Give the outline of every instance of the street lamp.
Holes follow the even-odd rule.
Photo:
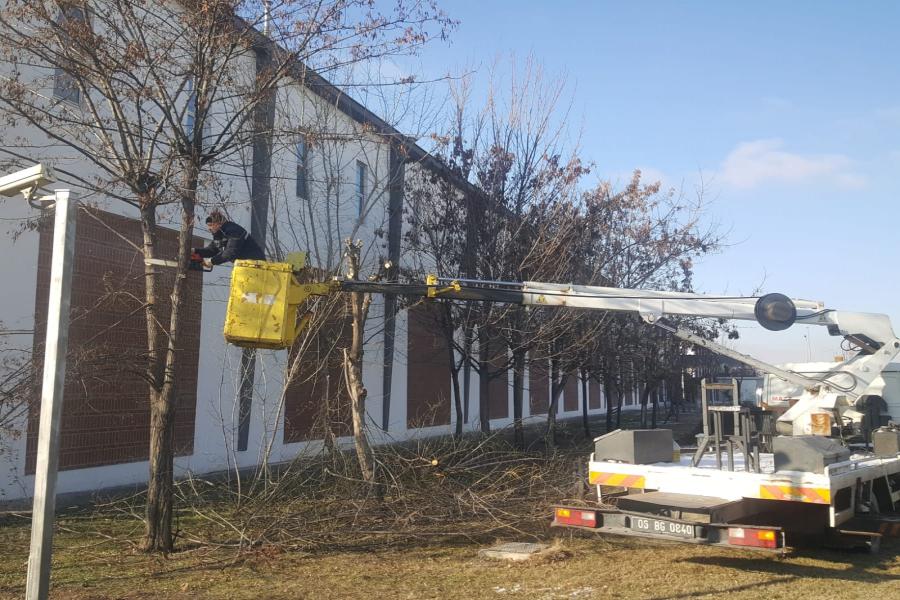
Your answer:
[[[32,533],[27,575],[26,600],[43,600],[48,597],[51,561],[59,446],[59,432],[65,376],[75,230],[75,199],[69,190],[56,190],[48,195],[36,197],[36,193],[43,187],[56,181],[52,168],[39,164],[0,178],[0,194],[11,197],[21,192],[30,205],[43,209],[55,208],[50,288],[48,302],[46,333],[32,518]]]

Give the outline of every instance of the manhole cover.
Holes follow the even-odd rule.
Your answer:
[[[540,552],[547,549],[549,545],[538,543],[511,542],[499,544],[489,549],[483,549],[479,551],[479,556],[495,559],[514,560],[520,561],[526,560],[536,553]]]

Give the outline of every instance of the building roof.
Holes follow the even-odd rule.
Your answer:
[[[470,182],[451,170],[443,161],[418,145],[414,139],[404,134],[332,83],[308,65],[298,63],[294,69],[292,74],[296,80],[317,95],[332,104],[339,110],[357,122],[368,126],[375,133],[388,139],[400,147],[411,162],[416,162],[441,175],[468,195],[483,196],[482,192]],[[259,48],[276,52],[288,52],[242,18],[236,17],[238,24],[252,35]]]

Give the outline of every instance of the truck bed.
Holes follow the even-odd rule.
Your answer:
[[[831,505],[836,495],[844,488],[850,488],[858,479],[864,482],[888,475],[900,473],[900,457],[881,458],[860,454],[852,455],[849,460],[827,466],[824,473],[796,471],[775,471],[773,454],[760,454],[761,473],[744,471],[742,454],[735,453],[735,471],[717,470],[715,455],[710,453],[704,456],[697,467],[691,466],[691,456],[682,456],[679,462],[663,462],[643,465],[618,462],[593,461],[593,455],[589,464],[589,480],[592,485],[652,490],[680,494],[707,496],[729,500],[752,499],[775,500]],[[723,464],[728,462],[723,452]]]

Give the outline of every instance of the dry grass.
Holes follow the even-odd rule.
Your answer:
[[[295,464],[277,473],[237,482],[192,480],[181,484],[178,520],[180,552],[164,557],[138,553],[140,497],[120,500],[93,511],[67,514],[59,518],[54,554],[53,597],[70,599],[147,598],[388,598],[691,598],[726,594],[728,598],[900,598],[900,542],[885,542],[880,555],[818,551],[794,554],[784,559],[748,552],[611,537],[549,528],[550,505],[571,495],[576,470],[587,454],[584,440],[570,439],[569,452],[515,451],[499,436],[489,440],[426,440],[379,451],[378,460],[384,486],[373,491],[359,481],[352,456],[338,453]],[[28,519],[10,515],[0,522],[0,598],[19,598],[23,592],[29,534]],[[498,541],[545,541],[552,546],[524,564],[479,559],[477,551]]]
[[[78,599],[97,598],[236,598],[387,598],[691,598],[725,594],[729,598],[895,598],[900,590],[900,543],[888,543],[880,555],[818,551],[790,556],[785,559],[732,550],[560,532],[539,528],[540,538],[553,541],[552,553],[524,563],[508,563],[479,558],[476,551],[494,541],[404,544],[373,551],[320,551],[313,553],[284,551],[277,546],[262,546],[239,554],[223,548],[198,547],[166,557],[149,557],[133,552],[125,538],[133,534],[127,520],[76,517],[62,520],[54,560],[54,598]],[[7,524],[0,533],[0,598],[19,598],[22,594],[28,535],[27,523]],[[113,536],[112,540],[99,535],[98,530]]]

